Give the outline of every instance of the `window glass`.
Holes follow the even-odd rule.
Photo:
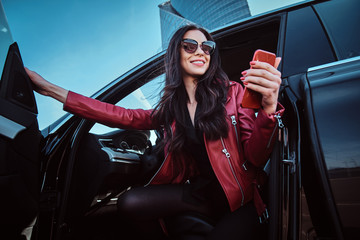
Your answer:
[[[9,47],[13,42],[9,27],[7,22],[3,7],[2,8],[1,0],[0,2],[0,75],[1,77],[2,73],[7,54]]]
[[[284,60],[282,76],[286,77],[307,71],[308,68],[335,61],[335,57],[328,40],[319,21],[311,7],[305,7],[288,13],[286,31],[285,37],[286,36],[283,61]]]
[[[119,106],[130,109],[145,109],[145,110],[154,108],[160,99],[160,93],[164,86],[165,81],[164,80],[165,75],[163,74],[152,80],[141,87],[137,89],[127,96],[118,102],[116,105]],[[114,129],[98,123],[95,124],[90,131],[90,133],[99,134],[104,134],[113,131]],[[151,132],[150,141],[154,144],[156,137],[152,130]]]
[[[360,16],[359,12],[360,10],[360,0],[332,0],[319,4],[315,5],[315,8],[323,22],[324,26],[328,33],[330,39],[334,46],[337,55],[339,59],[344,59],[349,58],[360,55],[360,30],[359,32]]]

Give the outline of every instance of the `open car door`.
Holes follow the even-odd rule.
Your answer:
[[[0,239],[21,239],[21,235],[29,235],[25,232],[31,232],[31,227],[35,222],[38,211],[38,204],[40,179],[39,148],[42,137],[38,128],[37,115],[37,108],[30,80],[25,71],[17,44],[13,43],[9,49],[2,75],[0,85],[0,192],[1,196],[0,201]]]
[[[305,100],[305,122],[308,127],[309,144],[310,152],[303,161],[302,168],[313,174],[303,174],[303,182],[310,210],[312,210],[312,220],[317,228],[316,231],[329,238],[334,235],[336,239],[360,239],[360,233],[358,215],[360,211],[360,195],[358,190],[360,177],[360,147],[360,128],[359,124],[360,116],[358,109],[360,102],[360,57],[356,56],[339,61],[315,67],[308,69],[307,80],[304,87]],[[319,188],[307,187],[316,184]]]

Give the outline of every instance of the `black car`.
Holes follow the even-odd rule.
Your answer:
[[[263,49],[275,53],[282,58],[280,66],[283,81],[279,99],[286,111],[276,144],[265,170],[270,174],[262,193],[268,207],[269,219],[264,225],[264,239],[360,239],[360,111],[360,0],[331,0],[327,1],[310,1],[249,18],[240,21],[216,30],[212,33],[219,47],[224,69],[232,81],[238,81],[243,70],[248,68],[248,64],[255,49]],[[147,178],[143,176],[140,157],[150,140],[155,145],[157,132],[140,131],[106,128],[99,124],[68,114],[40,132],[37,123],[37,108],[31,85],[25,72],[17,45],[1,31],[1,57],[5,58],[7,49],[10,45],[0,84],[0,239],[136,239],[136,232],[132,231],[116,212],[116,197],[131,186],[146,184]],[[131,108],[150,108],[158,100],[164,77],[164,52],[161,52],[118,78],[92,96],[103,101]],[[166,222],[169,233],[184,234],[199,234],[211,230],[213,224],[201,216],[185,214],[176,219],[170,219]],[[0,15],[1,25],[5,18]]]

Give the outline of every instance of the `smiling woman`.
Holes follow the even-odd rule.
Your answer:
[[[181,43],[182,47],[180,58],[180,64],[182,68],[182,75],[185,86],[187,91],[196,90],[196,80],[201,76],[207,71],[209,67],[210,58],[210,52],[212,52],[212,48],[205,44],[207,40],[206,36],[202,32],[195,30],[191,30],[186,32]],[[196,103],[195,99],[190,99],[189,102],[192,103]],[[212,43],[215,48],[215,43],[212,41],[207,41]],[[194,116],[191,113],[192,121]],[[197,45],[199,41],[202,44]]]
[[[239,235],[256,238],[259,226],[258,214],[263,214],[264,208],[254,208],[261,205],[261,199],[257,198],[252,185],[259,167],[265,163],[271,151],[271,143],[275,140],[274,128],[283,111],[281,105],[278,112],[272,111],[277,104],[278,90],[281,82],[280,73],[275,67],[263,62],[251,62],[252,69],[247,70],[243,79],[250,89],[255,88],[263,95],[262,108],[255,119],[255,110],[242,108],[241,104],[243,89],[240,84],[230,81],[221,67],[219,51],[215,46],[212,36],[204,29],[195,25],[187,25],[177,30],[170,41],[164,60],[165,70],[165,83],[159,103],[152,109],[128,109],[92,99],[64,89],[47,81],[35,72],[26,69],[38,92],[46,96],[51,96],[64,104],[64,110],[85,118],[110,126],[124,129],[153,130],[164,133],[162,138],[158,139],[157,155],[162,156],[162,164],[150,181],[142,187],[133,187],[118,196],[117,212],[136,228],[145,236],[160,240],[163,234],[157,220],[189,211],[207,216],[220,223],[219,228],[215,227],[213,231],[205,233],[212,239],[223,239],[226,232],[226,239],[237,239]],[[110,151],[106,140],[100,139],[112,161],[129,162],[129,160],[119,160],[122,151]],[[140,152],[144,149],[132,143],[129,147],[128,140],[119,144]],[[251,154],[259,151],[259,155]]]
[[[59,87],[32,71],[25,72],[17,44],[11,44],[0,85],[0,199],[0,239],[47,239],[51,240],[94,239],[149,239],[155,231],[164,239],[195,237],[199,239],[250,239],[247,235],[264,233],[263,240],[284,240],[304,238],[325,239],[360,239],[360,225],[356,220],[360,209],[358,188],[360,172],[360,113],[354,106],[360,106],[360,82],[359,31],[355,31],[359,21],[360,0],[332,0],[328,1],[308,1],[299,5],[247,19],[214,31],[211,36],[198,26],[187,26],[179,30],[169,48],[132,69],[99,91],[93,99]],[[36,85],[44,94],[52,96],[60,95],[63,102],[53,111],[59,111],[62,107],[71,112],[41,133],[38,128],[36,105],[32,89]],[[258,48],[274,53],[282,58],[280,68],[283,80],[278,101],[280,73],[275,67],[259,62],[249,62]],[[244,92],[241,83],[262,93],[262,108],[255,110],[242,106]],[[143,154],[155,150],[161,165],[149,176]],[[90,132],[96,121],[115,128],[98,134]],[[282,118],[283,107],[279,105],[277,111],[270,111],[277,101],[286,107],[286,116]],[[200,44],[209,41],[217,42],[214,51]],[[204,67],[208,62],[208,67],[203,75],[188,74]],[[184,44],[187,32],[192,40]],[[181,67],[182,56],[188,71]],[[155,140],[156,145],[148,143],[152,136]]]

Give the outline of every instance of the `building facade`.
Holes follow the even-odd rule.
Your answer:
[[[162,46],[164,50],[167,46],[169,41],[174,32],[180,27],[190,23],[194,23],[203,27],[208,30],[211,30],[224,25],[250,16],[250,12],[247,0],[172,0],[163,3],[159,5],[160,13],[161,30],[162,38]]]

